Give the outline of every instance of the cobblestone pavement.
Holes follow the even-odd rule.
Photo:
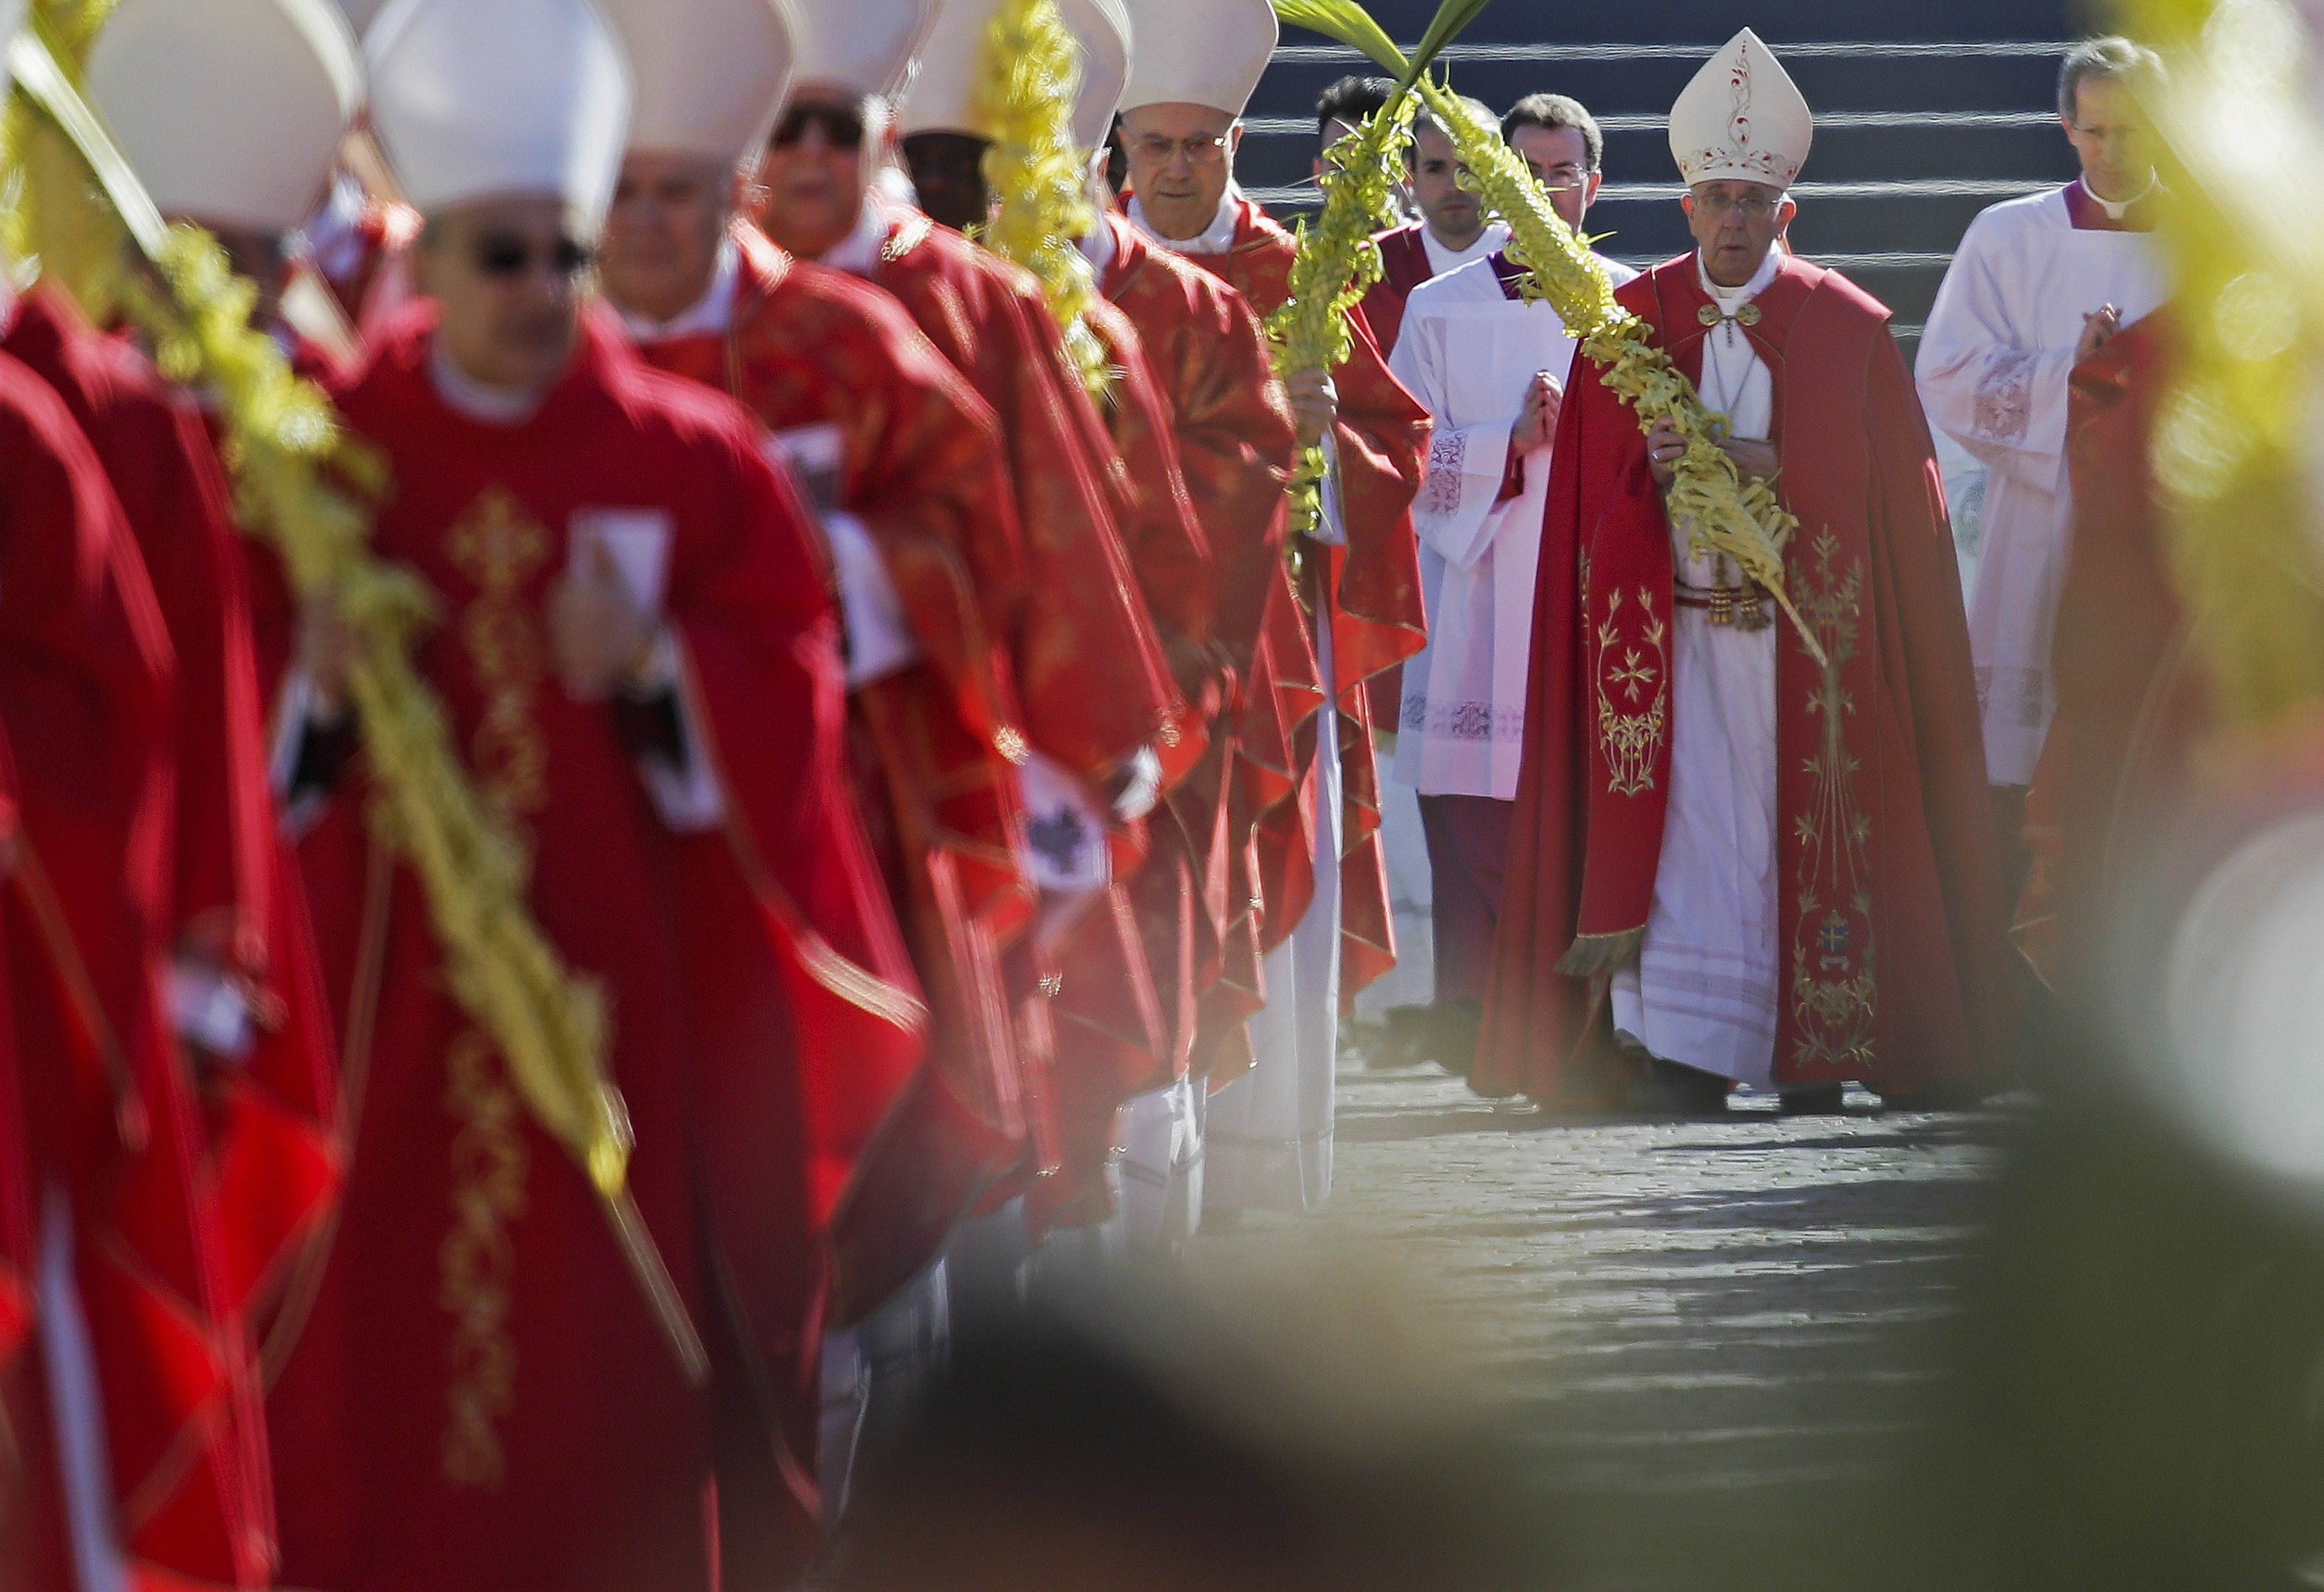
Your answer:
[[[1512,1413],[1569,1561],[1544,1585],[1598,1591],[1894,1585],[1877,1569],[1922,1528],[1909,1502],[1949,1381],[1946,1330],[2006,1116],[1881,1116],[1871,1096],[1854,1096],[1844,1118],[1779,1118],[1771,1100],[1748,1101],[1726,1121],[1567,1123],[1485,1101],[1435,1071],[1342,1073],[1334,1200],[1316,1218],[1255,1218],[1198,1240],[1189,1261],[1198,1269],[1266,1264],[1290,1244],[1308,1256],[1342,1244],[1392,1268],[1452,1353],[1471,1357],[1493,1404]]]

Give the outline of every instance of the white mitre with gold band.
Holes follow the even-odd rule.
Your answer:
[[[853,97],[892,97],[904,90],[921,44],[936,16],[936,0],[798,0],[799,33],[794,81],[798,86],[837,89]]]
[[[371,23],[384,7],[386,0],[336,0],[352,32],[359,40],[364,36]]]
[[[629,149],[732,163],[761,144],[773,124],[795,69],[799,25],[792,0],[596,0],[622,39],[632,76],[633,104]]]
[[[23,23],[29,10],[30,0],[0,0],[0,47],[11,42]],[[14,85],[5,49],[0,49],[0,101],[4,99]]]
[[[1126,87],[1133,46],[1133,23],[1121,0],[1057,0],[1062,19],[1079,46],[1081,79],[1072,122],[1076,143],[1084,149],[1094,149],[1105,143]]]
[[[1783,189],[1790,188],[1808,156],[1812,134],[1812,116],[1808,104],[1768,47],[1747,27],[1705,64],[1674,102],[1668,120],[1671,149],[1684,180],[1690,187],[1714,180],[1743,180]]]
[[[87,89],[143,185],[165,216],[270,233],[287,233],[309,219],[323,195],[341,139],[361,106],[364,77],[353,38],[333,0],[122,0],[90,50]]]
[[[918,51],[918,66],[896,108],[898,132],[905,136],[927,133],[956,133],[986,139],[994,136],[985,105],[987,87],[993,75],[988,34],[1005,0],[939,0],[935,19]]]
[[[1273,54],[1278,34],[1276,14],[1268,0],[1130,0],[1128,8],[1136,48],[1120,107],[1126,112],[1149,105],[1178,103],[1200,105],[1240,116]]]
[[[423,215],[487,198],[529,196],[558,197],[581,216],[593,236],[609,207],[627,142],[632,97],[630,71],[614,29],[589,0],[393,0],[365,36],[374,129],[410,200]]]

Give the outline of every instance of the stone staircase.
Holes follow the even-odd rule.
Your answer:
[[[1590,106],[1607,133],[1606,182],[1588,223],[1608,253],[1642,266],[1688,248],[1664,122],[1668,106],[1705,58],[1748,20],[1780,55],[1818,115],[1815,148],[1794,194],[1801,206],[1793,242],[1807,257],[1840,269],[1893,308],[1908,352],[1967,223],[1988,204],[2070,179],[2076,166],[2055,122],[2053,82],[2065,41],[2080,34],[2062,0],[1961,0],[1924,11],[1825,0],[1796,0],[1766,19],[1711,0],[1665,0],[1627,37],[1609,10],[1568,13],[1527,0],[1499,0],[1446,56],[1455,87],[1499,109],[1532,91],[1567,92]],[[1282,216],[1313,207],[1314,103],[1322,87],[1342,73],[1372,69],[1352,52],[1289,28],[1253,103],[1238,169],[1240,182]],[[1377,0],[1373,13],[1400,40],[1417,37],[1434,7],[1424,0]]]

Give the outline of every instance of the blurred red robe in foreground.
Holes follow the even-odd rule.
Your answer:
[[[2052,647],[2059,704],[2030,805],[2055,833],[2055,846],[2034,873],[2057,915],[2058,973],[2080,983],[2110,917],[2110,879],[2163,837],[2188,797],[2188,758],[2207,718],[2201,678],[2190,664],[2180,603],[2171,579],[2150,455],[2156,414],[2172,373],[2173,335],[2167,309],[2130,325],[2074,369],[2066,438],[2074,507],[2071,549]],[[2030,888],[2027,912],[2039,910]]]
[[[71,1276],[88,1338],[120,1551],[131,1576],[255,1587],[271,1579],[272,1541],[247,1344],[229,1300],[197,1106],[161,999],[171,893],[174,665],[161,613],[103,468],[57,394],[12,357],[0,360],[0,728],[15,757],[16,851],[5,895],[5,931],[32,1217],[69,1210]],[[1,1391],[14,1444],[0,1505],[0,1576],[42,1588],[70,1585],[58,1431],[42,1364],[43,1344],[19,1355]]]
[[[444,599],[446,617],[416,654],[482,792],[511,816],[531,852],[533,915],[575,971],[602,981],[611,1000],[611,1065],[636,1127],[629,1184],[715,1366],[709,1391],[688,1388],[581,1168],[534,1123],[488,1037],[448,996],[438,943],[415,879],[373,842],[360,780],[344,779],[301,850],[362,1121],[334,1250],[300,1340],[271,1398],[288,1583],[343,1589],[695,1588],[714,1581],[705,1496],[715,1469],[721,1514],[757,1523],[752,1578],[797,1577],[815,1546],[814,1444],[820,1304],[835,1257],[827,1246],[861,1157],[918,1062],[922,1008],[842,777],[843,684],[826,577],[798,504],[760,454],[756,426],[725,398],[651,371],[593,327],[531,419],[502,427],[470,419],[444,401],[430,373],[431,324],[425,310],[396,327],[339,401],[348,425],[385,454],[396,486],[373,536],[379,557],[410,565]],[[678,684],[656,711],[569,698],[552,675],[543,601],[583,538],[659,575],[660,610],[678,653]]]

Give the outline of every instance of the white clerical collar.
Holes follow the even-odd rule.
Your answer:
[[[547,386],[512,391],[482,383],[457,368],[446,352],[439,337],[431,339],[429,376],[438,397],[456,412],[478,424],[508,428],[519,427],[532,419],[547,398]]]
[[[2120,222],[2129,209],[2145,199],[2153,192],[2159,182],[2159,173],[2150,172],[2149,183],[2130,199],[2117,202],[2108,200],[2098,195],[2089,188],[2087,177],[2078,178],[2077,181],[2088,198],[2103,208],[2111,220]]]
[[[1111,225],[1102,216],[1092,229],[1079,240],[1078,246],[1101,283],[1118,253],[1119,245]]]
[[[856,228],[820,257],[820,263],[868,280],[876,274],[881,252],[890,232],[888,215],[876,189],[866,191]]]
[[[739,247],[730,232],[722,240],[707,290],[696,303],[669,320],[661,321],[624,309],[619,310],[624,326],[633,341],[645,344],[697,336],[724,336],[730,325],[739,268]]]
[[[1497,220],[1489,223],[1478,238],[1464,249],[1455,251],[1440,243],[1425,222],[1420,232],[1433,276],[1441,276],[1459,267],[1488,257],[1506,245],[1513,235],[1507,223]]]
[[[1133,225],[1162,245],[1183,254],[1223,254],[1233,248],[1240,215],[1240,191],[1230,179],[1213,219],[1201,233],[1189,239],[1174,239],[1162,235],[1148,220],[1140,200],[1133,194],[1127,211]]]
[[[1725,316],[1732,317],[1737,310],[1753,299],[1770,284],[1781,268],[1782,252],[1779,245],[1771,245],[1760,265],[1748,282],[1739,287],[1729,288],[1719,285],[1711,279],[1699,251],[1697,254],[1698,279],[1702,289]]]

